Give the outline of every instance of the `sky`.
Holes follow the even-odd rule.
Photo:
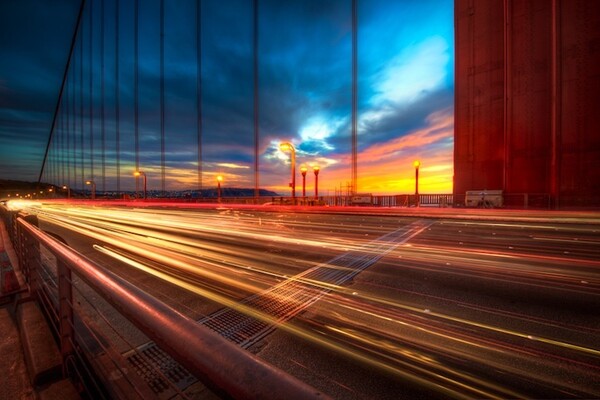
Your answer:
[[[147,174],[149,188],[161,189],[161,135],[164,131],[165,189],[195,189],[198,185],[198,118],[201,114],[202,186],[215,187],[218,174],[224,176],[223,186],[254,188],[253,17],[252,0],[205,0],[201,1],[200,115],[197,104],[198,83],[196,1],[166,1],[164,13],[164,79],[161,97],[160,0],[142,0],[139,7],[138,50],[138,96],[139,168]],[[397,194],[414,192],[414,160],[420,160],[419,187],[421,193],[448,193],[452,191],[454,69],[453,2],[449,0],[358,0],[358,191],[362,193]],[[332,194],[351,181],[352,18],[351,0],[259,0],[258,16],[259,162],[259,187],[289,194],[290,156],[279,149],[279,142],[289,141],[296,147],[297,193],[301,191],[300,165],[320,167],[319,194]],[[132,190],[135,185],[135,93],[134,0],[88,0],[83,15],[42,180],[82,188],[86,179],[93,179],[101,190]],[[38,180],[79,7],[79,1],[0,1],[0,179]],[[309,172],[306,180],[307,192],[312,193],[315,176]],[[60,167],[68,163],[70,174]],[[117,148],[119,176],[117,181]]]

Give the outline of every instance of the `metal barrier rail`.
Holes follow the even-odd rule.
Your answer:
[[[419,194],[417,203],[417,196],[413,194],[385,195],[373,195],[371,203],[353,204],[351,195],[320,196],[316,199],[312,196],[296,196],[295,204],[302,206],[349,206],[366,205],[378,207],[414,207],[418,205],[423,206],[454,207],[465,207],[465,194],[441,193],[443,194]],[[224,204],[271,205],[292,205],[293,201],[289,195],[281,196],[262,196],[257,198],[250,196],[245,197],[224,195],[220,199],[216,197],[194,197],[160,198],[160,197],[132,200],[146,203],[163,202],[167,201],[171,203],[205,203]],[[555,209],[560,207],[549,193],[503,193],[503,208],[514,208]],[[568,204],[572,204],[582,207],[592,207],[597,208],[597,200],[591,196],[568,196],[564,195],[560,198]],[[119,200],[113,197],[108,197],[103,200]]]
[[[175,360],[187,369],[217,394],[236,399],[322,399],[327,397],[315,389],[284,372],[275,368],[191,319],[178,312],[127,281],[95,264],[51,236],[45,233],[22,217],[11,216],[16,228],[14,240],[21,266],[31,293],[35,296],[43,296],[39,280],[40,274],[34,270],[40,266],[40,245],[56,257],[58,294],[52,296],[58,308],[53,322],[56,326],[59,334],[61,352],[65,366],[73,357],[76,346],[75,334],[76,320],[73,305],[73,275],[78,277],[101,296],[120,313]]]

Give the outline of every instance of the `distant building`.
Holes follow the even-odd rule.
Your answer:
[[[506,205],[521,205],[525,201],[549,204],[554,208],[587,206],[600,207],[600,0],[455,0],[456,63],[455,98],[455,161],[454,194],[462,197],[468,190],[504,190]]]

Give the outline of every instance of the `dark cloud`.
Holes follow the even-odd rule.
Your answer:
[[[0,167],[3,177],[15,179],[36,180],[39,172],[50,130],[50,124],[67,58],[70,41],[74,30],[78,1],[59,0],[51,2],[40,0],[29,0],[25,1],[0,1],[0,81],[4,82],[0,97]]]
[[[271,141],[290,140],[297,142],[299,151],[314,156],[341,157],[350,152],[351,73],[351,2],[346,0],[296,1],[260,0],[259,5],[259,105],[261,164],[270,169]],[[116,164],[116,140],[118,127],[121,163],[131,169],[135,161],[134,18],[133,1],[119,1],[119,49],[116,48],[115,2],[104,1],[104,29],[100,27],[102,2],[90,0],[87,7],[70,70],[66,98],[56,126],[53,162],[57,160],[68,135],[84,152],[84,165],[78,166],[90,175],[100,174],[101,148],[105,148],[105,167],[113,171]],[[36,179],[41,163],[79,1],[64,0],[51,2],[28,0],[20,2],[0,2],[1,19],[2,57],[11,61],[0,65],[0,140],[3,152],[12,152],[12,146],[20,142],[36,150],[27,152],[27,165],[18,171],[30,171],[28,179]],[[251,166],[253,162],[254,132],[252,18],[252,2],[245,0],[206,0],[201,2],[201,57],[202,155],[208,171],[219,163]],[[373,81],[384,74],[392,58],[406,45],[420,40],[433,30],[403,28],[416,17],[410,13],[418,9],[432,17],[437,12],[430,1],[410,3],[373,0],[359,3],[359,118],[369,112],[383,112],[380,117],[362,123],[359,133],[360,149],[398,137],[421,126],[431,112],[448,107],[453,101],[452,88],[441,86],[422,95],[418,101],[400,105],[392,101],[373,103],[372,98],[378,93]],[[164,120],[166,164],[169,170],[195,168],[198,146],[196,1],[165,1]],[[140,164],[155,171],[160,168],[161,133],[160,0],[140,1],[138,99]],[[301,144],[300,133],[315,119],[327,122],[329,131],[325,138],[305,138]],[[251,176],[252,169],[237,172]],[[13,156],[5,165],[18,162]],[[90,6],[93,10],[92,25],[89,16]],[[451,2],[445,5],[451,16]],[[105,35],[102,50],[101,32]]]

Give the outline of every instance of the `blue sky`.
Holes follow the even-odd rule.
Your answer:
[[[358,153],[359,191],[378,193],[403,193],[411,190],[412,159],[421,158],[421,183],[423,192],[451,192],[452,173],[454,64],[453,1],[441,0],[402,1],[358,0]],[[291,1],[259,0],[260,187],[287,193],[289,156],[277,149],[280,141],[291,141],[296,146],[298,164],[321,166],[320,185],[323,195],[351,179],[351,0],[303,0]],[[27,1],[1,4],[3,62],[0,68],[0,178],[37,180],[78,5],[78,1]],[[224,175],[226,186],[253,187],[253,119],[252,2],[247,0],[202,0],[202,149],[204,187],[214,186],[216,175]],[[104,71],[102,75],[100,30],[102,1],[88,2],[69,75],[68,94],[58,121],[47,180],[69,180],[72,187],[82,187],[84,179],[102,180],[101,121],[99,117],[104,109],[104,174],[107,191],[116,187],[116,95],[115,0],[104,0]],[[197,151],[195,1],[165,2],[165,97],[164,120],[167,187],[175,190],[196,187]],[[140,166],[148,175],[149,187],[160,188],[160,1],[143,0],[139,15],[139,98]],[[119,1],[119,112],[121,189],[132,189],[135,157],[133,139],[134,127],[133,0]],[[56,173],[56,164],[68,156],[76,176],[66,177]],[[90,74],[92,83],[94,122],[89,125]],[[89,13],[92,6],[92,50],[90,54]],[[94,134],[93,157],[90,151],[90,125]],[[30,27],[20,25],[15,21],[32,21]]]

